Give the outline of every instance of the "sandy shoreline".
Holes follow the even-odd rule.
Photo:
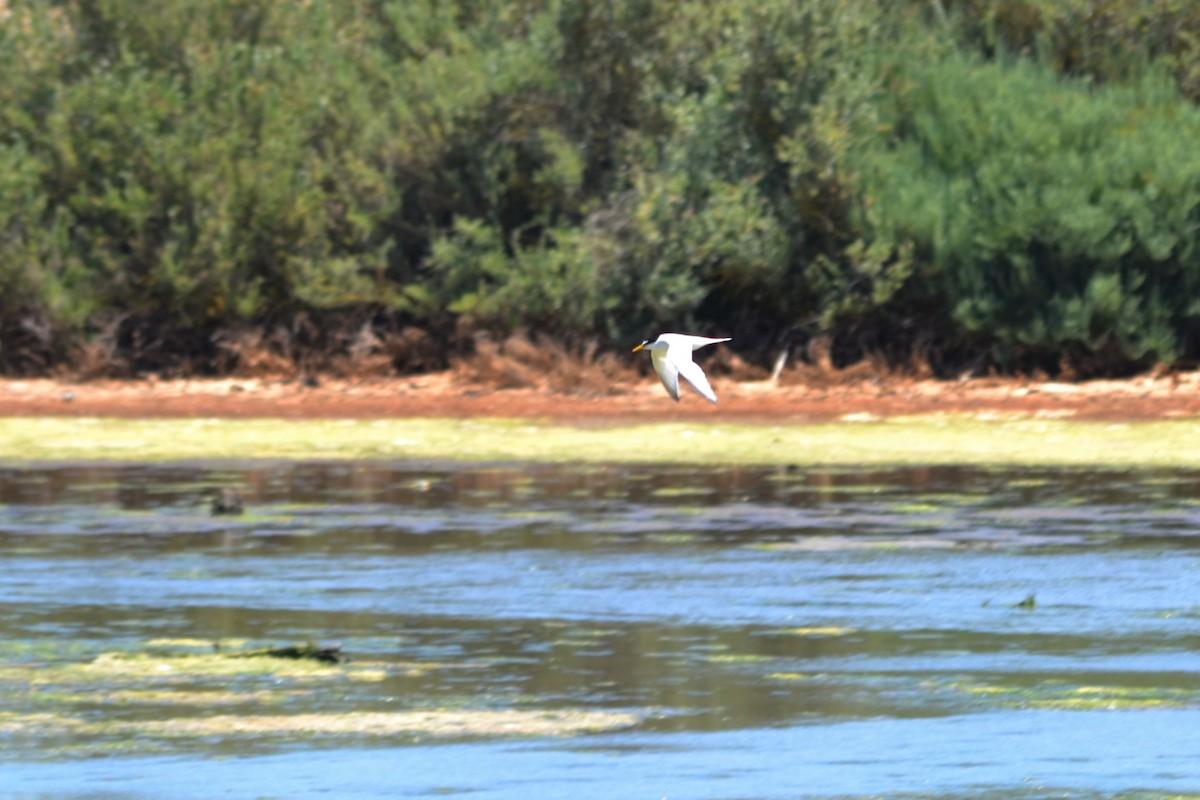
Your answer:
[[[611,394],[561,392],[534,388],[502,389],[470,384],[451,373],[380,379],[321,379],[314,385],[288,378],[237,378],[169,380],[102,380],[81,382],[47,379],[0,379],[0,416],[85,416],[139,418],[255,418],[322,419],[515,417],[544,419],[581,424],[630,421],[715,420],[774,423],[824,422],[845,418],[909,416],[934,413],[1009,414],[1090,420],[1150,420],[1200,416],[1200,372],[1159,377],[1068,383],[989,379],[954,382],[926,380],[861,380],[820,385],[779,385],[767,382],[713,381],[721,403],[715,407],[690,394],[675,404],[651,376],[616,387]]]

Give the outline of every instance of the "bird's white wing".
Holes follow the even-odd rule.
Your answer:
[[[713,344],[721,343],[731,341],[729,337],[723,338],[714,338],[694,336],[689,336],[690,346],[693,351]]]
[[[678,335],[672,342],[666,353],[666,360],[674,366],[678,377],[682,377],[685,382],[698,394],[710,402],[716,404],[717,400],[716,396],[710,385],[704,372],[692,359],[692,351],[698,347],[705,344],[714,343],[721,340],[704,340],[700,345],[696,342],[704,338]],[[676,396],[679,391],[676,386]]]
[[[674,400],[679,401],[680,397],[678,383],[679,371],[672,359],[669,349],[666,353],[652,352],[652,361],[654,368],[667,392]]]
[[[679,349],[684,352],[688,352],[714,344],[731,341],[731,338],[716,338],[674,333],[664,333],[659,336],[659,341],[667,342],[671,350]]]
[[[706,377],[701,367],[689,359],[685,363],[678,364],[678,375],[698,394],[713,404],[717,404],[717,398]]]

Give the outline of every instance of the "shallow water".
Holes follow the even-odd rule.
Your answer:
[[[1152,797],[1200,792],[1200,517],[1195,472],[933,469],[808,471],[782,469],[589,466],[232,463],[161,466],[50,466],[0,470],[0,762],[6,792],[22,796],[298,796],[649,797]],[[109,652],[144,655],[307,642],[338,642],[352,661],[317,677],[191,674],[169,659],[135,680],[98,673]],[[319,727],[336,720],[413,711],[609,715],[620,723],[594,731],[510,732],[472,727],[403,730],[373,726]],[[248,508],[240,517],[212,517],[205,495],[222,485],[239,488]],[[219,727],[224,719],[268,720],[319,719],[318,730]]]

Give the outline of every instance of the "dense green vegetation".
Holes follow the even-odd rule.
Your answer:
[[[614,348],[671,327],[733,336],[742,354],[766,364],[784,346],[801,356],[820,350],[840,365],[868,356],[945,375],[990,369],[1113,374],[1200,358],[1200,7],[1183,0],[667,0],[310,0],[8,1],[0,12],[0,372],[31,373],[68,365],[86,372],[217,371],[240,368],[255,347],[287,361],[324,364],[374,353],[401,370],[436,365],[480,335],[521,330]]]

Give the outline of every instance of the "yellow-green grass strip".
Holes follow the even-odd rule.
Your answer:
[[[244,420],[224,419],[0,418],[0,464],[39,461],[112,461],[145,462],[217,459],[605,462],[803,466],[944,464],[1146,467],[1200,467],[1200,419],[1118,423],[1006,416],[933,415],[890,419],[812,424],[729,424],[718,422],[657,423],[587,426],[524,419]]]

